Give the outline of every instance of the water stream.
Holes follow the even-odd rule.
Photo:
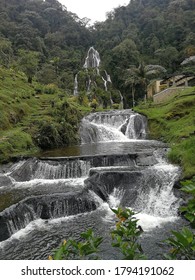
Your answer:
[[[144,231],[140,241],[144,250],[149,259],[161,259],[167,247],[162,241],[170,234],[170,230],[180,228],[184,222],[177,213],[181,200],[174,194],[173,187],[175,181],[179,179],[180,173],[179,168],[168,163],[166,159],[167,148],[165,144],[157,141],[147,140],[147,122],[146,118],[130,110],[123,110],[90,114],[82,120],[80,128],[81,145],[43,153],[38,157],[20,160],[11,166],[3,167],[0,177],[0,259],[46,259],[59,244],[64,239],[71,237],[79,239],[80,233],[91,227],[99,235],[104,237],[101,254],[103,259],[116,259],[120,258],[118,251],[110,246],[110,231],[115,223],[115,218],[110,208],[129,207],[134,210]]]

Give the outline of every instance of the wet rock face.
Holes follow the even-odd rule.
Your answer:
[[[135,162],[136,160],[136,165],[141,166],[151,166],[157,164],[158,162],[156,158],[153,154],[144,154],[146,153],[137,155],[136,159]]]
[[[34,172],[36,168],[37,160],[34,158],[30,158],[23,162],[21,160],[21,165],[19,161],[18,167],[11,171],[11,177],[15,179],[17,181],[29,181],[31,179],[32,175]]]
[[[4,188],[4,186],[8,186],[12,185],[12,182],[10,178],[4,175],[1,175],[0,173],[0,189],[2,185]]]
[[[105,169],[99,170],[94,168],[94,170],[89,174],[91,175],[85,182],[86,187],[94,192],[103,200],[107,202],[110,194],[113,193],[114,189],[117,189],[117,191],[121,192],[123,197],[121,201],[120,202],[121,206],[132,206],[132,205],[136,198],[140,187],[140,179],[142,175],[142,171],[130,171],[126,169],[116,170],[115,171],[111,169],[109,170],[103,170]]]
[[[147,121],[146,117],[138,114],[136,114],[135,117],[134,123],[134,127],[136,139],[145,139],[146,137],[146,133]]]
[[[21,229],[26,227],[30,222],[40,218],[43,219],[47,219],[63,217],[92,211],[96,209],[97,207],[96,203],[87,190],[84,190],[77,194],[73,193],[64,195],[65,194],[59,194],[33,197],[25,199],[1,212],[0,219],[0,241],[6,240],[14,233]]]
[[[6,221],[6,219],[4,217],[0,216],[0,242],[9,238],[10,236],[10,235]]]
[[[134,160],[137,155],[133,154],[122,155],[109,155],[81,156],[69,158],[56,159],[45,158],[44,160],[38,159],[29,159],[22,163],[23,164],[18,163],[18,167],[16,167],[9,175],[18,182],[23,182],[32,180],[37,178],[42,179],[55,179],[74,178],[78,178],[83,176],[87,176],[90,168],[94,167],[113,166],[122,166],[120,165],[130,166],[134,165]],[[3,177],[7,182],[11,181],[9,178]]]

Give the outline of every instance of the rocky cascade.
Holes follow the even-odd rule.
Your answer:
[[[80,126],[81,146],[85,147],[86,154],[78,156],[28,158],[20,160],[6,169],[6,172],[0,174],[0,194],[6,201],[5,206],[0,214],[0,241],[7,240],[13,235],[30,224],[40,220],[50,221],[67,217],[86,217],[92,213],[98,214],[107,204],[107,209],[120,206],[125,207],[131,207],[135,211],[142,214],[163,219],[176,218],[179,205],[182,201],[176,197],[173,191],[174,182],[178,180],[180,173],[178,168],[167,163],[165,146],[157,142],[146,140],[147,132],[147,121],[145,117],[130,110],[118,110],[93,113],[83,118]],[[109,147],[109,151],[97,154],[88,154],[88,150],[92,152],[95,146]]]
[[[81,139],[82,143],[100,142],[113,141],[127,141],[130,139],[145,139],[147,134],[147,119],[143,116],[134,112],[131,110],[120,110],[118,111],[112,111],[100,113],[96,113],[90,114],[82,120],[80,131]]]

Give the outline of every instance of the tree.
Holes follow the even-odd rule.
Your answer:
[[[145,97],[147,89],[147,85],[149,84],[149,81],[155,78],[158,78],[166,73],[166,69],[163,67],[159,65],[146,65],[146,67],[142,61],[139,66],[140,67],[137,67],[133,65],[128,69],[126,71],[125,80],[125,84],[130,86],[131,90],[132,100],[132,104],[134,108],[135,102],[135,96],[136,86],[140,86],[142,90],[142,98]]]
[[[39,82],[45,84],[55,83],[55,82],[57,78],[56,71],[55,72],[55,67],[53,65],[49,64],[43,64],[42,70],[41,68],[36,74],[36,77],[38,81]]]
[[[9,68],[10,66],[11,61],[13,56],[12,44],[8,39],[0,38],[0,65],[2,65]]]
[[[159,64],[165,67],[165,68],[170,70],[170,72],[174,72],[176,70],[178,63],[179,52],[178,51],[175,47],[169,46],[170,47],[163,48],[156,50],[155,55],[156,59],[157,57],[159,61]]]
[[[39,53],[32,51],[21,50],[23,49],[19,50],[19,62],[18,60],[21,69],[26,75],[28,79],[28,83],[32,83],[32,80],[35,75],[36,74],[39,61]]]
[[[139,54],[136,45],[134,41],[130,39],[125,39],[117,46],[113,49],[113,58],[118,67],[123,68],[127,68],[129,64],[135,64],[138,62]]]

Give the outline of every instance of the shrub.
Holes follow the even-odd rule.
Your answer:
[[[95,98],[91,101],[90,106],[91,108],[96,109],[97,109],[98,105],[98,103],[96,99]]]
[[[116,103],[115,102],[112,106],[113,109],[119,109],[120,104]]]
[[[195,228],[195,179],[191,180],[189,180],[182,182],[183,188],[182,186],[181,190],[191,195],[191,199],[189,199],[187,204],[184,206],[180,207],[180,212],[183,213],[185,218],[189,221],[192,228]]]
[[[10,123],[8,118],[4,112],[0,110],[0,129],[4,130],[5,129],[9,128],[10,127]]]
[[[173,259],[182,260],[191,260],[195,259],[195,234],[188,229],[189,228],[184,227],[180,232],[174,231],[172,231],[173,237],[168,238],[165,242],[172,246],[171,250],[170,250],[169,254],[165,255],[165,258],[175,260]]]
[[[128,209],[124,210],[120,208],[116,210],[112,209],[112,210],[116,215],[118,219],[118,221],[116,225],[116,229],[111,232],[112,237],[113,241],[112,246],[120,249],[120,251],[124,257],[123,259],[126,260],[133,260],[144,259],[146,258],[144,254],[141,246],[138,242],[138,239],[140,235],[141,235],[143,231],[141,227],[136,225],[138,221],[134,216],[135,214],[132,210]]]
[[[52,94],[56,93],[57,88],[55,84],[49,84],[45,86],[44,89],[44,93],[47,94]]]
[[[81,238],[84,240],[78,242],[73,239],[69,239],[68,241],[65,240],[59,248],[59,249],[55,251],[54,256],[50,256],[49,259],[60,260],[70,260],[77,259],[81,260],[88,259],[98,259],[98,255],[97,254],[99,251],[99,247],[102,242],[102,238],[100,237],[96,237],[91,229],[89,229],[89,230],[81,234]]]
[[[35,140],[38,146],[43,149],[47,149],[54,148],[60,146],[61,142],[61,139],[58,130],[57,126],[54,125],[49,123],[44,123],[40,125],[38,132],[35,137]]]
[[[141,246],[138,242],[138,238],[143,231],[141,227],[137,226],[137,221],[135,217],[134,218],[135,213],[128,209],[124,209],[118,208],[117,210],[111,209],[117,216],[118,220],[116,224],[116,229],[111,232],[111,234],[113,241],[112,246],[117,247],[124,257],[127,260],[145,259]],[[65,240],[59,248],[55,251],[54,255],[49,257],[49,259],[59,260],[66,259],[64,260],[81,259],[98,259],[99,247],[103,241],[102,237],[96,237],[91,228],[89,230],[81,234],[81,238],[84,240],[78,242],[73,239]]]

